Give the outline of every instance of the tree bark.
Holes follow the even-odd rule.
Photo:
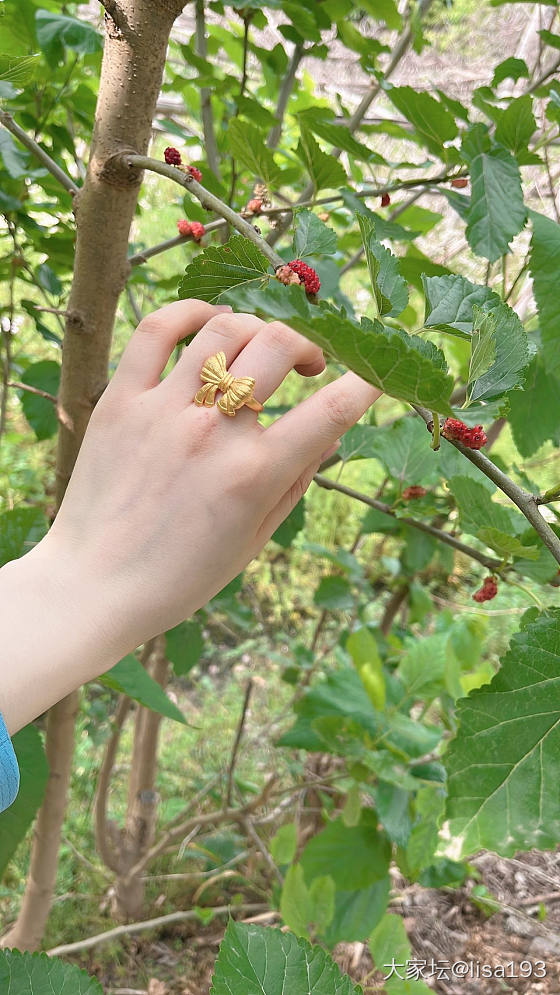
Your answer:
[[[155,789],[157,770],[157,756],[159,732],[162,716],[148,708],[140,707],[137,712],[129,784],[127,816],[125,826],[121,833],[119,856],[119,868],[111,911],[116,918],[133,921],[143,914],[145,884],[142,875],[129,877],[128,872],[145,854],[154,842],[156,825],[158,794]],[[165,635],[156,637],[153,654],[147,668],[153,679],[165,690],[169,675],[169,664],[165,654]]]
[[[118,22],[107,16],[107,28],[89,165],[83,187],[74,198],[77,228],[75,268],[64,338],[60,398],[63,407],[72,420],[72,427],[60,425],[56,465],[56,505],[60,507],[92,410],[107,381],[110,346],[117,303],[128,276],[127,253],[129,230],[134,215],[142,173],[112,166],[113,158],[125,151],[147,153],[172,23],[184,6],[183,0],[118,0]],[[18,919],[2,941],[2,946],[33,950],[40,944],[48,916],[56,881],[58,849],[66,805],[74,741],[74,724],[79,702],[79,692],[74,692],[50,710],[47,727],[47,753],[51,769],[45,800],[37,818],[26,890]]]

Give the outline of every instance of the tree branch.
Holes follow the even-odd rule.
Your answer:
[[[23,390],[44,398],[57,405],[58,401],[56,396],[50,393],[19,381],[8,381],[6,386]]]
[[[121,8],[116,0],[101,0],[101,3],[105,11],[105,16],[110,18],[113,22],[118,31],[123,37],[130,33],[130,28],[124,12]]]
[[[447,533],[435,527],[421,521],[408,517],[397,516],[391,507],[383,502],[379,501],[320,474],[315,474],[313,479],[316,484],[327,489],[335,490],[363,503],[391,517],[399,522],[426,533],[477,561],[490,570],[496,570],[502,565],[500,561],[490,557],[469,546]]]
[[[219,157],[215,134],[211,95],[212,91],[206,87],[202,87],[200,92],[201,100],[201,112],[206,156],[209,167],[218,180],[222,180],[219,166]],[[196,0],[195,6],[196,28],[195,34],[196,38],[196,52],[202,59],[207,60],[207,43],[204,4],[204,0]]]
[[[32,138],[17,124],[9,113],[5,111],[0,111],[0,123],[18,139],[20,143],[32,152],[35,156],[58,181],[63,187],[73,195],[77,193],[79,189],[74,182],[35,140]]]
[[[560,540],[538,510],[539,501],[537,497],[519,486],[504,473],[481,451],[468,448],[458,441],[446,440],[457,449],[501,490],[508,496],[524,515],[538,534],[557,562],[560,564]],[[418,413],[424,420],[430,432],[433,427],[433,421],[431,413],[418,405],[412,405]]]
[[[173,180],[193,194],[205,208],[220,215],[244,236],[255,244],[269,260],[275,269],[282,265],[283,261],[257,232],[255,228],[230,207],[206,189],[191,176],[185,173],[178,168],[148,157],[134,154],[125,154],[121,158],[127,166],[142,169],[147,169]]]
[[[233,781],[236,761],[240,744],[253,686],[252,677],[248,681],[245,694],[241,713],[234,741],[229,765],[225,801],[225,807],[228,808],[232,805]]]
[[[555,486],[546,491],[542,496],[537,496],[535,499],[537,505],[547,504],[550,502],[555,501],[560,499],[560,485],[555,485]]]
[[[267,147],[275,150],[280,140],[286,108],[295,83],[297,71],[302,60],[305,51],[303,43],[296,44],[285,76],[281,85],[275,112],[275,117],[278,119],[276,124],[272,126],[269,132],[266,143]]]

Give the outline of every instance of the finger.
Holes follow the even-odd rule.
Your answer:
[[[172,303],[147,316],[140,323],[128,342],[112,379],[116,384],[138,391],[151,388],[157,385],[174,348],[181,339],[196,332],[220,311],[224,312],[226,306],[217,307],[196,299],[187,299]]]
[[[328,458],[328,454],[323,454],[306,468],[284,494],[280,500],[265,518],[256,535],[255,555],[261,550],[263,546],[284,521],[306,492],[324,459]]]
[[[255,379],[254,397],[261,402],[266,401],[277,389],[290,371],[294,368],[304,376],[314,376],[324,371],[325,363],[321,349],[306,338],[279,321],[264,324],[257,334],[246,346],[231,365],[230,372],[237,377],[249,376]]]
[[[277,485],[285,490],[339,437],[349,430],[380,396],[382,392],[372,386],[352,372],[348,372],[335,381],[325,386],[282,416],[262,433],[261,443],[266,449],[273,472],[277,479]]]
[[[200,373],[204,362],[210,357],[221,351],[225,353],[227,369],[244,348],[266,325],[264,321],[254,315],[246,313],[225,313],[212,316],[183,352],[178,363],[165,379],[166,390],[174,391],[187,401],[191,401],[201,384]]]

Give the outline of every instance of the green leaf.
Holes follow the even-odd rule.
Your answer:
[[[508,78],[516,81],[522,77],[529,78],[530,74],[529,70],[525,61],[521,59],[513,57],[509,57],[497,65],[495,69],[491,85],[494,87],[498,86],[500,82]]]
[[[17,950],[0,950],[0,988],[4,995],[75,995],[104,995],[101,984],[76,965],[64,962],[57,958],[48,956],[44,953],[22,953]]]
[[[532,108],[532,97],[528,94],[512,99],[508,107],[502,114],[498,121],[495,133],[495,140],[511,150],[514,154],[527,149],[529,142],[537,127]]]
[[[296,219],[296,226],[293,243],[294,251],[298,257],[335,253],[337,248],[337,237],[335,231],[326,225],[310,210],[304,209],[297,212]]]
[[[469,145],[463,141],[463,152],[470,162],[471,196],[467,219],[466,237],[473,252],[493,262],[508,252],[511,239],[521,231],[526,222],[527,214],[523,199],[519,166],[509,151],[499,146],[491,147],[489,136],[478,131]],[[482,125],[476,125],[470,130],[484,128]]]
[[[65,46],[82,55],[94,53],[101,50],[103,46],[102,38],[91,24],[74,18],[44,10],[36,10],[36,28],[37,40],[50,65],[55,66],[63,59]]]
[[[380,164],[385,164],[385,158],[358,141],[347,126],[337,124],[330,118],[334,117],[333,113],[324,108],[314,107],[298,114],[300,125],[322,138],[334,147],[342,149],[359,161],[374,162]]]
[[[4,166],[10,177],[17,179],[26,175],[29,171],[29,152],[17,145],[11,134],[3,128],[0,132],[0,153]]]
[[[411,831],[410,806],[410,793],[396,785],[380,780],[376,792],[376,808],[381,823],[391,840],[399,846],[406,846]]]
[[[46,263],[42,263],[37,268],[37,277],[40,284],[46,291],[54,296],[60,296],[63,288],[61,283],[51,267]]]
[[[315,193],[325,188],[336,189],[340,186],[344,186],[347,182],[346,173],[340,161],[322,150],[308,129],[301,127],[300,138],[296,153],[304,165],[314,186]]]
[[[355,601],[350,584],[345,578],[338,576],[329,576],[321,579],[320,583],[314,595],[314,603],[320,607],[332,611],[340,611],[352,609],[355,605]]]
[[[460,842],[462,854],[471,854],[483,847],[509,857],[519,850],[555,848],[560,835],[560,796],[558,792],[560,767],[560,609],[553,608],[544,612],[513,637],[500,670],[491,683],[473,692],[458,705],[459,730],[444,759],[448,774],[448,814],[452,834]]]
[[[335,906],[333,918],[324,933],[324,940],[331,949],[337,943],[344,942],[365,941],[371,931],[379,921],[387,908],[390,886],[390,878],[388,876],[368,887],[358,890],[336,890],[335,895]]]
[[[172,663],[176,675],[181,676],[188,674],[193,667],[197,664],[204,649],[204,640],[200,623],[195,619],[190,619],[182,622],[165,633],[166,657]]]
[[[483,312],[481,308],[475,305],[473,309],[474,322],[471,337],[471,354],[469,368],[467,394],[467,401],[472,400],[472,391],[477,380],[490,369],[496,358],[496,320],[494,314]]]
[[[309,938],[309,929],[312,919],[312,905],[310,895],[304,879],[303,868],[299,863],[290,867],[285,877],[280,899],[280,912],[285,923],[296,936]]]
[[[391,425],[373,429],[369,445],[368,456],[375,456],[382,461],[389,474],[403,485],[426,483],[434,483],[439,479],[440,471],[438,456],[430,449],[430,436],[424,424],[417,418],[402,418]]]
[[[36,726],[30,724],[11,737],[18,764],[20,775],[20,785],[17,797],[10,807],[0,814],[0,879],[8,863],[30,827],[37,812],[42,804],[48,777],[48,766],[41,736]]]
[[[281,182],[282,171],[276,163],[272,151],[266,146],[266,136],[253,125],[239,119],[235,118],[229,122],[227,130],[227,138],[229,149],[235,159],[242,163],[255,177],[259,177],[271,190],[276,189]]]
[[[373,293],[376,301],[378,315],[386,315],[397,316],[404,310],[408,303],[408,289],[405,281],[399,273],[397,258],[375,238],[375,225],[372,220],[359,214],[358,220],[367,261]]]
[[[423,283],[426,300],[426,309],[424,323],[426,327],[438,327],[448,331],[457,331],[467,338],[473,328],[473,305],[481,306],[489,302],[499,304],[500,297],[488,287],[473,284],[463,276],[451,274],[443,276],[423,276]]]
[[[524,372],[529,363],[529,355],[526,332],[517,314],[503,302],[492,307],[486,306],[493,319],[493,332],[496,349],[495,360],[487,371],[478,377],[475,383],[470,387],[469,400],[489,400],[522,385],[525,379]]]
[[[478,530],[477,537],[488,546],[496,551],[500,557],[504,558],[513,557],[519,557],[524,559],[535,560],[539,560],[539,549],[535,546],[526,546],[518,538],[493,527],[483,527]]]
[[[426,636],[421,640],[415,640],[407,649],[406,653],[399,666],[399,675],[408,695],[414,698],[422,697],[433,698],[443,690],[447,643],[450,635],[446,632],[439,632]]]
[[[311,903],[311,918],[319,933],[323,933],[333,920],[335,911],[335,898],[336,890],[334,881],[330,875],[314,878],[309,890],[309,895]]]
[[[375,827],[375,818],[367,820],[365,815],[372,814],[365,811],[362,819],[362,823],[355,827],[346,827],[342,819],[333,820],[306,844],[301,857],[306,882],[310,885],[315,878],[327,875],[332,877],[337,887],[343,890],[358,890],[366,888],[385,877],[388,873],[391,849],[387,837]]]
[[[270,538],[284,548],[289,548],[297,535],[303,530],[305,523],[305,499],[302,498],[294,507],[287,517],[275,531]]]
[[[180,298],[197,298],[215,304],[222,295],[230,289],[256,281],[262,281],[269,269],[269,261],[252,242],[240,235],[233,235],[225,245],[209,246],[196,256],[186,268],[185,274],[180,283],[178,293]]]
[[[560,445],[560,406],[557,401],[560,396],[560,380],[547,372],[540,356],[533,359],[528,369],[524,391],[514,391],[510,396],[510,405],[509,422],[516,447],[521,456],[530,457],[549,439],[556,445]]]
[[[384,973],[383,990],[390,995],[430,995],[432,990],[421,981],[407,978],[407,963],[412,960],[410,944],[402,918],[398,915],[389,913],[384,916],[373,931],[369,939],[369,947],[376,969]],[[397,965],[396,970],[391,967]]]
[[[560,376],[560,296],[558,292],[558,274],[560,270],[560,224],[532,210],[531,217],[533,229],[531,244],[530,271],[533,282],[533,290],[539,313],[539,322],[545,367],[550,375]]]
[[[449,487],[456,500],[460,512],[462,527],[472,535],[477,535],[480,528],[494,528],[503,533],[520,534],[527,528],[527,522],[523,515],[509,507],[502,506],[493,501],[489,492],[486,487],[470,477],[459,475],[448,479]]]
[[[20,394],[20,400],[23,411],[38,440],[46,439],[55,435],[58,429],[58,419],[55,405],[51,400],[44,398],[29,391],[22,390]],[[61,367],[57,362],[50,360],[42,360],[30,365],[21,376],[21,382],[45,391],[57,397],[60,385]]]
[[[185,725],[189,725],[182,713],[168,697],[159,684],[149,675],[135,655],[129,654],[97,680],[103,685],[122,694],[126,694],[141,705]]]
[[[281,867],[290,863],[294,859],[297,848],[298,836],[297,827],[295,823],[288,823],[280,827],[270,842],[270,852],[275,863]]]
[[[20,557],[30,550],[47,533],[47,523],[43,509],[21,505],[0,514],[0,566]]]
[[[552,33],[551,31],[544,29],[540,29],[538,33],[542,40],[551,47],[556,49],[560,49],[560,35]]]
[[[312,947],[307,941],[277,929],[248,925],[230,920],[219,953],[212,982],[211,995],[268,995],[285,995],[289,992],[299,995],[361,995],[361,987],[353,985],[348,976],[342,975],[338,967],[323,949],[317,946]]]
[[[433,154],[444,160],[448,157],[443,142],[451,141],[457,136],[458,132],[454,117],[447,109],[426,91],[418,91],[409,86],[393,87],[387,90],[387,96],[408,121],[412,123],[421,142]]]

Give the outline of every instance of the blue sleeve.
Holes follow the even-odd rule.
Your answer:
[[[13,803],[18,793],[20,780],[19,769],[16,757],[11,740],[8,734],[2,715],[0,713],[0,813],[7,808]]]

